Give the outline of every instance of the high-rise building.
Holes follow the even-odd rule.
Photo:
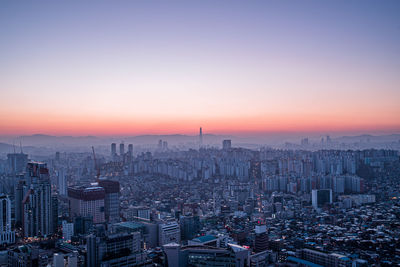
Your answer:
[[[194,238],[199,231],[200,229],[199,217],[197,216],[181,216],[180,218],[180,222],[181,234],[182,240],[189,240]]]
[[[339,254],[335,253],[327,253],[320,251],[305,248],[301,250],[296,252],[296,254],[300,256],[301,259],[308,261],[319,266],[333,267],[340,266],[353,266],[350,258],[344,255]]]
[[[119,222],[120,220],[120,199],[119,201],[120,193],[120,185],[118,181],[106,180],[99,179],[99,186],[104,188],[105,192],[104,209],[105,207],[105,218],[107,222],[112,223]]]
[[[309,144],[309,139],[307,138],[303,138],[301,141],[301,145],[304,146],[308,146]]]
[[[177,243],[179,244],[181,239],[180,228],[179,224],[176,221],[172,220],[171,221],[167,221],[163,223],[159,224],[159,246],[162,246],[169,243]]]
[[[170,243],[163,246],[163,250],[166,260],[167,266],[181,267],[188,266],[233,266],[240,267],[249,266],[249,250],[238,245],[228,243],[227,248],[219,248],[208,246],[182,246],[176,243]]]
[[[131,158],[133,155],[133,144],[129,144],[128,147],[128,153]]]
[[[123,141],[120,145],[120,156],[124,156],[125,152],[124,148],[124,144]]]
[[[63,196],[66,196],[67,194],[67,180],[66,176],[65,171],[64,169],[60,169],[57,174],[57,189],[59,194]]]
[[[255,240],[254,251],[257,253],[264,251],[268,249],[268,235],[266,231],[266,225],[256,225],[255,230]]]
[[[224,150],[228,150],[231,149],[231,140],[223,140],[223,144],[222,145]]]
[[[116,149],[116,143],[112,143],[111,146],[111,158],[114,160],[117,154]]]
[[[78,265],[78,256],[76,252],[74,253],[73,253],[69,255],[68,256],[67,266],[70,267],[77,267]]]
[[[52,208],[52,217],[53,233],[57,233],[58,231],[58,196],[56,195],[52,195],[52,204],[51,202]]]
[[[87,266],[99,266],[104,267],[113,266],[117,267],[121,266],[151,266],[151,262],[147,258],[145,253],[141,249],[141,236],[140,232],[134,232],[130,233],[126,233],[108,234],[101,237],[96,237],[94,234],[90,235],[86,238],[87,248]]]
[[[327,135],[326,138],[326,143],[329,143],[327,144],[331,143],[331,139],[329,135]]]
[[[60,153],[58,150],[55,155],[55,159],[56,161],[60,161]]]
[[[92,227],[93,225],[93,219],[90,217],[86,217],[78,216],[74,218],[74,235],[83,235],[87,234]]]
[[[22,202],[23,212],[22,220],[23,232],[25,237],[44,236],[50,236],[53,232],[52,201],[50,179],[49,172],[46,163],[30,162],[27,166],[27,182],[29,189],[25,195]]]
[[[199,138],[199,146],[201,147],[203,144],[203,140],[202,127],[200,127]]]
[[[325,205],[325,204],[329,204],[332,203],[332,190],[330,189],[315,189],[313,190],[312,191],[312,206],[316,209],[321,207]]]
[[[70,215],[72,217],[81,216],[85,217],[88,216],[93,218],[93,223],[105,223],[105,214],[104,209],[105,203],[105,188],[98,186],[82,187],[76,186],[78,187],[69,187],[68,192]]]
[[[151,210],[149,207],[145,206],[133,206],[131,207],[130,207],[124,211],[124,218],[125,218],[129,221],[138,219],[143,220],[150,220],[151,218]]]
[[[15,232],[11,230],[11,202],[8,196],[4,195],[0,195],[0,245],[6,244],[10,244],[15,242]]]
[[[14,248],[8,250],[8,265],[6,266],[13,267],[25,267],[42,266],[46,266],[49,264],[49,260],[48,251],[42,250],[35,246],[30,244],[24,244],[26,245],[17,246]]]
[[[15,211],[15,226],[18,227],[22,226],[23,211],[23,207],[22,202],[26,193],[27,193],[28,188],[25,180],[22,177],[17,183],[15,187],[15,197],[14,201]]]
[[[53,266],[56,267],[64,267],[65,265],[64,255],[61,253],[55,253],[53,257]]]
[[[9,173],[13,173],[16,174],[24,172],[28,162],[28,155],[21,152],[22,153],[13,153],[7,154],[7,158],[8,168]]]
[[[98,254],[97,244],[99,240],[94,234],[91,234],[86,237],[86,248],[87,252],[86,261],[86,266],[89,267],[96,267],[100,265],[100,262]]]
[[[168,142],[167,141],[163,141],[162,145],[162,149],[165,150],[169,149],[168,148]]]
[[[159,140],[158,143],[158,149],[161,150],[163,145],[163,141],[161,140]]]
[[[64,241],[70,241],[72,236],[74,235],[74,224],[72,223],[70,223],[64,220],[63,222],[62,220],[62,237]]]

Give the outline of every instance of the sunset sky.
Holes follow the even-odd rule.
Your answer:
[[[59,135],[104,135],[196,133],[200,125],[209,133],[248,135],[272,132],[366,132],[400,133],[400,1],[344,1],[97,1],[0,1],[0,135],[45,133]]]

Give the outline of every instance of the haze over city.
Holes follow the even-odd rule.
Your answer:
[[[51,1],[1,0],[0,5],[0,267],[385,267],[400,266],[400,0],[289,0],[219,1],[145,0]]]

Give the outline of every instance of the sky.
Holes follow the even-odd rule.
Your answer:
[[[195,134],[201,125],[205,133],[246,135],[287,132],[342,133],[400,133],[400,1],[340,0],[334,1],[105,1],[0,1],[0,135],[24,134],[85,135]]]

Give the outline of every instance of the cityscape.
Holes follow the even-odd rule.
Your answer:
[[[3,249],[0,253],[3,266],[246,266],[373,266],[389,266],[400,263],[399,247],[400,223],[400,197],[399,186],[400,164],[398,150],[388,149],[339,150],[335,149],[309,149],[315,147],[306,139],[299,140],[299,149],[280,149],[268,147],[249,149],[238,147],[228,139],[222,141],[220,145],[208,145],[200,127],[197,148],[178,149],[161,140],[144,150],[123,142],[109,144],[107,154],[96,153],[96,148],[86,152],[59,152],[34,160],[18,146],[0,162],[1,178],[1,242]],[[319,146],[334,146],[336,141],[327,135]]]
[[[125,266],[186,267],[400,267],[400,1],[316,1],[119,1],[6,1],[0,3],[0,267],[121,267]]]

